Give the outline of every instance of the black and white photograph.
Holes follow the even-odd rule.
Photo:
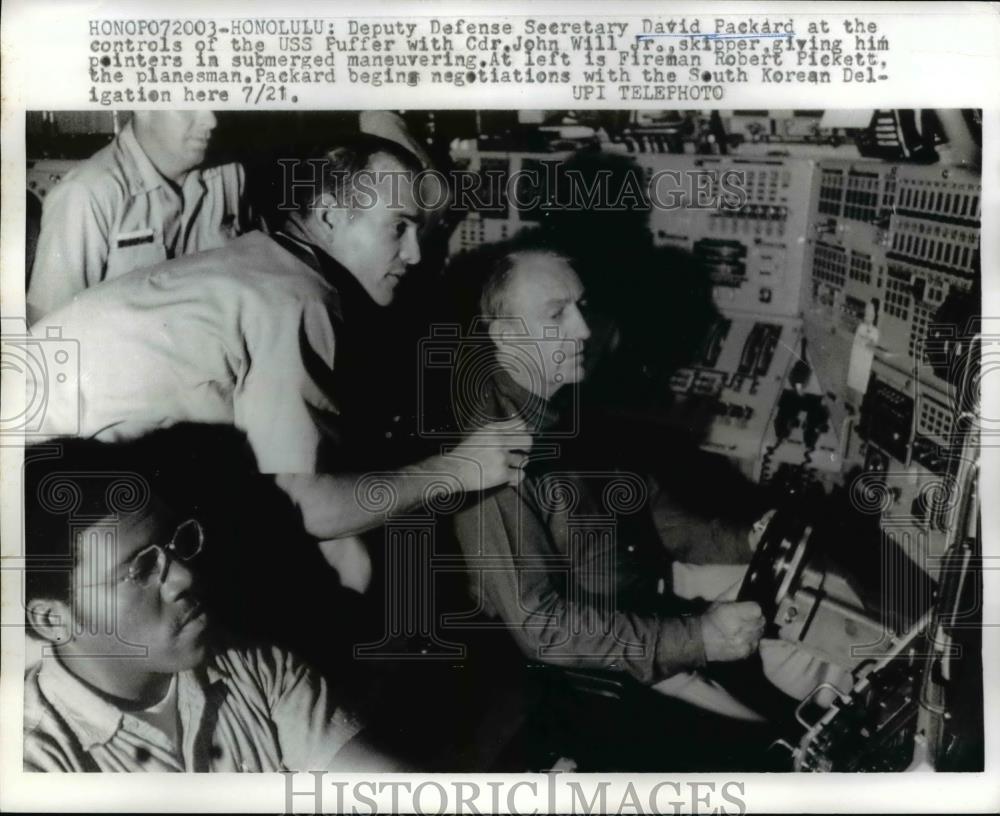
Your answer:
[[[991,3],[599,2],[595,0],[375,0],[359,6],[323,0],[9,1],[2,7],[0,286],[0,808],[5,812],[503,813],[997,813],[1000,575],[998,564],[1000,290],[997,285],[1000,158],[1000,15]]]
[[[973,109],[739,110],[503,110],[236,112],[177,110],[27,112],[26,366],[37,366],[24,468],[26,566],[24,612],[32,659],[23,679],[25,772],[249,771],[594,772],[976,772],[984,768],[979,449],[981,113]]]

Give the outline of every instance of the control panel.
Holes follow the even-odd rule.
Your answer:
[[[807,278],[808,298],[803,325],[817,370],[828,392],[833,421],[846,427],[845,465],[863,470],[859,488],[882,492],[881,521],[884,533],[898,541],[917,563],[935,573],[934,561],[945,549],[949,525],[950,487],[956,465],[962,384],[973,363],[970,347],[977,332],[981,185],[977,175],[961,168],[888,164],[883,161],[820,161],[819,186],[811,208]]]
[[[753,480],[770,481],[781,471],[831,486],[862,472],[859,489],[883,491],[885,498],[880,517],[886,534],[907,542],[907,551],[923,566],[944,550],[947,527],[947,482],[953,469],[959,389],[977,327],[981,183],[975,172],[953,167],[891,163],[877,160],[702,155],[636,151],[627,154],[641,176],[649,201],[649,225],[654,244],[687,249],[708,275],[720,317],[705,339],[700,356],[670,379],[676,421],[699,435],[705,448],[733,459]],[[546,201],[558,203],[558,176],[570,152],[470,152],[469,167],[480,172],[484,207],[468,215],[453,237],[453,250],[502,239],[545,218]]]
[[[752,480],[766,481],[785,468],[831,479],[842,470],[842,452],[838,432],[844,418],[831,415],[821,382],[811,367],[801,316],[811,294],[804,271],[807,259],[808,206],[819,186],[815,160],[780,157],[747,158],[639,151],[626,154],[648,204],[649,227],[654,245],[676,247],[690,252],[712,283],[712,296],[721,316],[707,336],[699,359],[675,373],[667,386],[675,398],[669,419],[699,436],[705,449],[732,458]],[[572,181],[563,175],[570,152],[471,151],[454,159],[478,175],[477,188],[466,199],[482,204],[464,218],[451,238],[452,253],[512,236],[521,228],[542,222],[548,211],[564,202]],[[620,169],[621,145],[612,145]]]
[[[40,201],[44,201],[45,197],[62,179],[62,178],[80,162],[74,159],[53,159],[42,159],[29,163],[26,172],[26,180],[28,193],[37,197]]]
[[[781,467],[807,467],[830,474],[839,473],[842,461],[836,434],[831,426],[816,379],[801,355],[803,336],[801,322],[798,318],[755,318],[735,316],[720,318],[712,328],[694,364],[677,370],[669,383],[675,400],[672,420],[699,437],[703,448],[734,460],[752,481],[769,481]]]
[[[712,279],[714,300],[723,313],[760,314],[791,317],[801,313],[804,294],[802,281],[805,247],[799,238],[805,233],[807,212],[800,202],[811,200],[815,162],[792,159],[748,159],[655,153],[630,154],[650,212],[649,224],[655,244],[675,246],[692,252]],[[539,224],[554,207],[566,206],[575,182],[564,175],[568,152],[525,152],[475,151],[454,158],[478,177],[477,187],[462,199],[475,204],[455,230],[449,247],[453,253],[512,236],[522,227]],[[606,192],[610,201],[635,201],[622,190],[593,187],[586,194]]]
[[[449,249],[452,254],[511,237],[520,229],[536,225],[543,219],[547,205],[555,204],[561,169],[571,154],[566,152],[530,153],[526,152],[475,151],[465,156],[455,157],[477,182],[475,188],[464,192],[462,200],[472,206],[451,236]]]
[[[981,526],[979,485],[979,435],[973,427],[961,438],[952,475],[956,488],[949,508],[946,539],[933,603],[902,632],[884,631],[881,637],[869,639],[877,648],[862,648],[865,657],[853,672],[854,684],[848,692],[820,685],[799,707],[795,715],[805,731],[790,742],[783,741],[796,771],[836,771],[973,770],[983,767],[982,642]],[[895,422],[906,417],[909,405],[889,394],[886,401],[905,404],[903,413],[889,412]],[[835,696],[830,706],[815,706],[813,701],[830,692]]]
[[[799,238],[805,233],[808,212],[800,204],[810,199],[814,182],[814,161],[783,158],[744,159],[713,156],[638,154],[635,161],[641,167],[653,198],[649,225],[656,244],[676,246],[690,251],[710,275],[715,303],[724,314],[754,314],[793,317],[801,313],[804,294],[801,272],[806,250]],[[683,202],[685,206],[670,206],[671,202]]]

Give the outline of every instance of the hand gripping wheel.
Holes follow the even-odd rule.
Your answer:
[[[738,601],[753,601],[759,604],[768,623],[768,628],[772,629],[780,602],[789,594],[802,571],[805,561],[812,529],[789,512],[780,510],[775,513],[761,537],[738,593]]]

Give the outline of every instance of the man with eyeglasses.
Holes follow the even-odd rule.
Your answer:
[[[276,647],[228,648],[216,643],[198,580],[196,558],[206,545],[202,523],[170,509],[119,447],[86,440],[68,440],[54,457],[54,449],[28,450],[25,470],[26,522],[25,606],[28,629],[44,646],[42,659],[25,674],[24,767],[26,771],[169,771],[398,770],[398,766],[372,749],[359,734],[360,724],[334,700],[325,680],[290,654]]]

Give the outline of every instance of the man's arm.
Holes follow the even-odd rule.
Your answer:
[[[323,770],[346,772],[374,771],[389,772],[404,770],[402,763],[380,751],[368,742],[361,733],[362,725],[349,713],[337,705],[327,682],[319,673],[289,653],[277,648],[244,652],[239,659],[265,695],[269,715],[281,751],[282,761],[287,768],[298,771]]]
[[[40,235],[27,294],[28,318],[31,323],[71,300],[74,295],[104,278],[108,255],[108,244],[111,225],[108,214],[85,183],[71,179],[58,184],[45,199]]]
[[[569,600],[566,596],[571,576],[569,558],[560,559],[542,519],[514,490],[500,490],[456,515],[456,532],[466,555],[469,569],[482,583],[483,593],[510,630],[527,657],[556,665],[625,671],[647,685],[676,672],[697,668],[706,662],[700,618],[646,616]]]
[[[470,434],[463,442],[447,453],[436,455],[389,473],[365,474],[356,473],[332,474],[280,473],[275,480],[299,509],[306,532],[319,539],[333,539],[356,534],[380,525],[393,515],[409,511],[426,501],[460,493],[486,490],[499,485],[516,485],[522,480],[525,455],[531,446],[531,438],[526,432],[511,430],[509,425],[490,425]]]
[[[276,474],[277,485],[285,491],[300,511],[306,532],[323,541],[357,534],[382,524],[390,515],[408,511],[435,496],[482,490],[501,484],[517,484],[523,475],[522,466],[532,441],[521,425],[507,423],[485,426],[449,451],[387,473],[317,473],[325,463],[321,454],[326,447],[336,447],[336,436],[349,434],[351,429],[341,427],[331,383],[337,343],[326,306],[317,299],[245,306],[241,324],[246,351],[245,370],[234,392],[234,424],[246,433],[261,472]]]
[[[419,770],[404,760],[388,754],[370,741],[363,731],[350,740],[338,753],[330,770],[341,773],[375,772],[380,773],[413,773]]]

